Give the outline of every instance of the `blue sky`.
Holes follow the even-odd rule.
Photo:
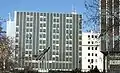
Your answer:
[[[49,12],[68,12],[68,13],[72,11],[72,5],[73,5],[77,12],[78,13],[83,14],[84,10],[85,10],[84,5],[84,0],[1,0],[0,3],[0,10],[1,8],[0,13],[0,17],[5,18],[3,19],[7,19],[8,18],[8,14],[9,12],[12,13],[16,10],[19,11],[34,11]],[[3,27],[5,28],[5,24]]]

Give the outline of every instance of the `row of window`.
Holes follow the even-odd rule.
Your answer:
[[[89,51],[90,49],[91,48],[91,50],[97,50],[97,47],[89,47],[88,48]]]
[[[97,35],[88,35],[88,38],[97,38]]]
[[[97,59],[88,59],[88,62],[93,63],[93,62],[97,62]]]
[[[88,41],[88,44],[97,44],[98,42],[97,41],[93,42],[95,41]]]
[[[72,19],[66,19],[67,24],[68,23],[72,23]],[[40,18],[40,21],[46,21],[48,19],[46,18]],[[60,22],[60,19],[53,19],[53,22]],[[27,17],[27,21],[33,21],[33,18],[31,18]]]
[[[59,13],[53,13],[53,16],[56,17],[60,17],[61,14]],[[39,12],[40,16],[45,16],[49,13],[40,13]],[[27,15],[29,15],[33,16],[34,13],[32,12],[27,12]],[[67,17],[72,17],[72,14],[66,14]]]
[[[91,55],[90,54],[89,52],[88,55],[89,56],[96,56],[98,55],[95,53],[91,53]]]

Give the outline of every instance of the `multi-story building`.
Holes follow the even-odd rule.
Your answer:
[[[82,42],[82,25],[81,23],[82,17],[80,14],[74,13],[52,13],[34,12],[25,12],[15,11],[14,14],[14,21],[16,25],[15,44],[16,45],[15,48],[19,50],[17,51],[16,52],[16,59],[18,63],[18,67],[22,68],[29,67],[36,69],[40,71],[47,71],[51,69],[52,70],[71,70],[76,68],[80,68],[81,70],[81,65],[82,59],[81,61],[82,46],[81,48]],[[50,49],[44,56],[41,60],[34,60],[36,59],[32,56],[34,55],[39,55],[45,48],[50,47]]]
[[[105,52],[107,53],[106,56],[107,56],[106,59],[107,60],[105,66],[105,70],[108,71],[115,70],[119,72],[120,68],[120,45],[119,38],[120,34],[119,30],[120,32],[119,21],[120,23],[119,16],[120,13],[119,12],[120,4],[119,6],[120,0],[100,0],[101,12],[100,11],[101,15],[101,21],[100,19],[101,25],[101,37],[100,35],[101,39],[101,49],[105,54]]]
[[[99,34],[100,33],[95,33],[91,31],[92,32],[83,32],[82,35],[82,71],[85,71],[86,72],[90,70],[90,69],[94,69],[96,67],[100,70],[98,71],[103,71],[103,55],[100,51],[100,42],[98,38]]]

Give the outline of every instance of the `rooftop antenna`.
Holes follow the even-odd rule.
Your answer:
[[[72,14],[77,14],[76,11],[75,7],[72,5]]]
[[[8,21],[11,21],[11,14],[9,12],[8,15],[9,16]]]

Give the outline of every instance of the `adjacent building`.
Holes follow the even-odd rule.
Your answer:
[[[14,14],[14,22],[16,27],[15,28],[15,48],[18,50],[15,52],[16,58],[17,63],[18,61],[18,67],[21,68],[29,67],[33,69],[38,69],[39,71],[58,70],[71,70],[76,68],[80,68],[81,70],[82,64],[82,24],[82,17],[81,15],[74,12],[72,13],[51,13],[45,12],[47,13],[41,12],[27,12],[15,11]],[[37,60],[37,62],[33,56],[34,55],[39,55],[45,48],[50,47],[50,49],[44,56],[41,60]]]
[[[103,55],[100,51],[100,40],[97,38],[99,37],[99,33],[95,33],[91,31],[92,32],[83,32],[82,35],[82,71],[85,72],[89,71],[90,69],[94,69],[96,66],[98,68],[100,72],[103,71]]]
[[[119,73],[120,67],[120,45],[119,38],[120,34],[119,30],[120,32],[119,22],[120,22],[119,18],[119,14],[120,4],[119,5],[120,1],[118,0],[100,0],[101,18],[100,23],[101,21],[101,37],[100,35],[101,39],[101,49],[103,52],[107,52],[108,54],[106,58],[105,70],[108,71],[112,72],[113,71],[118,71]]]

